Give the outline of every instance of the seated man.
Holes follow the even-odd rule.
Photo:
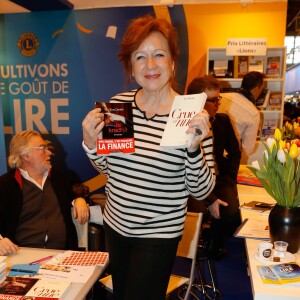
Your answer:
[[[10,145],[10,151],[8,161],[9,167],[13,169],[0,177],[0,255],[15,254],[18,250],[19,246],[41,248],[64,249],[77,249],[78,244],[75,227],[72,221],[71,210],[71,204],[74,197],[71,186],[66,177],[55,171],[51,166],[50,158],[52,153],[47,144],[47,143],[37,131],[28,130],[19,133],[12,138]],[[88,206],[83,198],[77,198],[74,202],[74,217],[78,219],[79,223],[84,223],[88,221],[89,215]]]
[[[235,230],[240,223],[240,218],[238,194],[237,189],[237,175],[240,163],[241,155],[239,144],[229,118],[226,114],[217,113],[221,99],[220,94],[220,84],[216,79],[210,76],[206,76],[196,78],[188,85],[187,94],[194,94],[204,92],[208,95],[204,109],[205,108],[210,116],[212,128],[214,144],[214,150],[216,173],[216,184],[213,191],[205,201],[197,201],[191,197],[188,201],[188,211],[200,211],[205,212],[208,208],[212,216],[211,225],[211,238],[209,248],[209,255],[215,257],[221,254],[224,242],[224,238],[233,234]]]

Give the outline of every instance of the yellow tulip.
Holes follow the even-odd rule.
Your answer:
[[[282,140],[279,140],[279,149],[284,149],[286,145],[286,142]]]
[[[289,156],[293,158],[296,158],[298,155],[298,148],[296,144],[292,144],[289,150]]]
[[[275,140],[280,141],[282,137],[281,131],[277,128],[275,130],[274,136]]]

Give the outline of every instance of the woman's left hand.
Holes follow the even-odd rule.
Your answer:
[[[80,197],[78,199],[77,197],[74,203],[74,213],[73,215],[74,219],[78,219],[78,223],[81,224],[85,224],[89,219],[89,207],[86,203],[85,199]]]
[[[197,114],[191,119],[189,127],[186,133],[189,134],[193,134],[193,137],[190,145],[187,149],[188,152],[195,152],[198,148],[201,141],[206,137],[210,130],[209,127],[209,114],[205,111],[207,110],[203,110],[203,111]]]

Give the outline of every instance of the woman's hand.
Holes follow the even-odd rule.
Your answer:
[[[89,219],[89,207],[86,203],[85,199],[81,198],[76,198],[74,202],[74,206],[73,215],[74,219],[78,219],[78,223],[81,224],[85,224]]]
[[[83,140],[85,145],[91,150],[96,148],[96,142],[97,138],[101,136],[101,133],[104,126],[104,114],[102,113],[100,108],[95,108],[87,114],[85,118],[82,123],[83,135]]]
[[[19,247],[13,243],[10,239],[6,238],[2,238],[1,240],[0,238],[0,255],[16,254],[19,249]]]
[[[205,111],[207,110],[203,110],[202,112],[197,114],[191,119],[189,127],[186,133],[189,134],[193,134],[193,137],[190,145],[187,149],[188,152],[195,152],[198,148],[201,141],[206,137],[210,130],[209,127],[209,114]]]

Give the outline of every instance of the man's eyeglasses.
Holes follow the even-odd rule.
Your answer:
[[[46,151],[50,149],[49,148],[47,145],[42,145],[44,146],[37,146],[31,147],[34,149]]]
[[[209,102],[214,103],[214,104],[218,102],[222,99],[222,96],[216,96],[218,97],[207,98],[206,101]]]

